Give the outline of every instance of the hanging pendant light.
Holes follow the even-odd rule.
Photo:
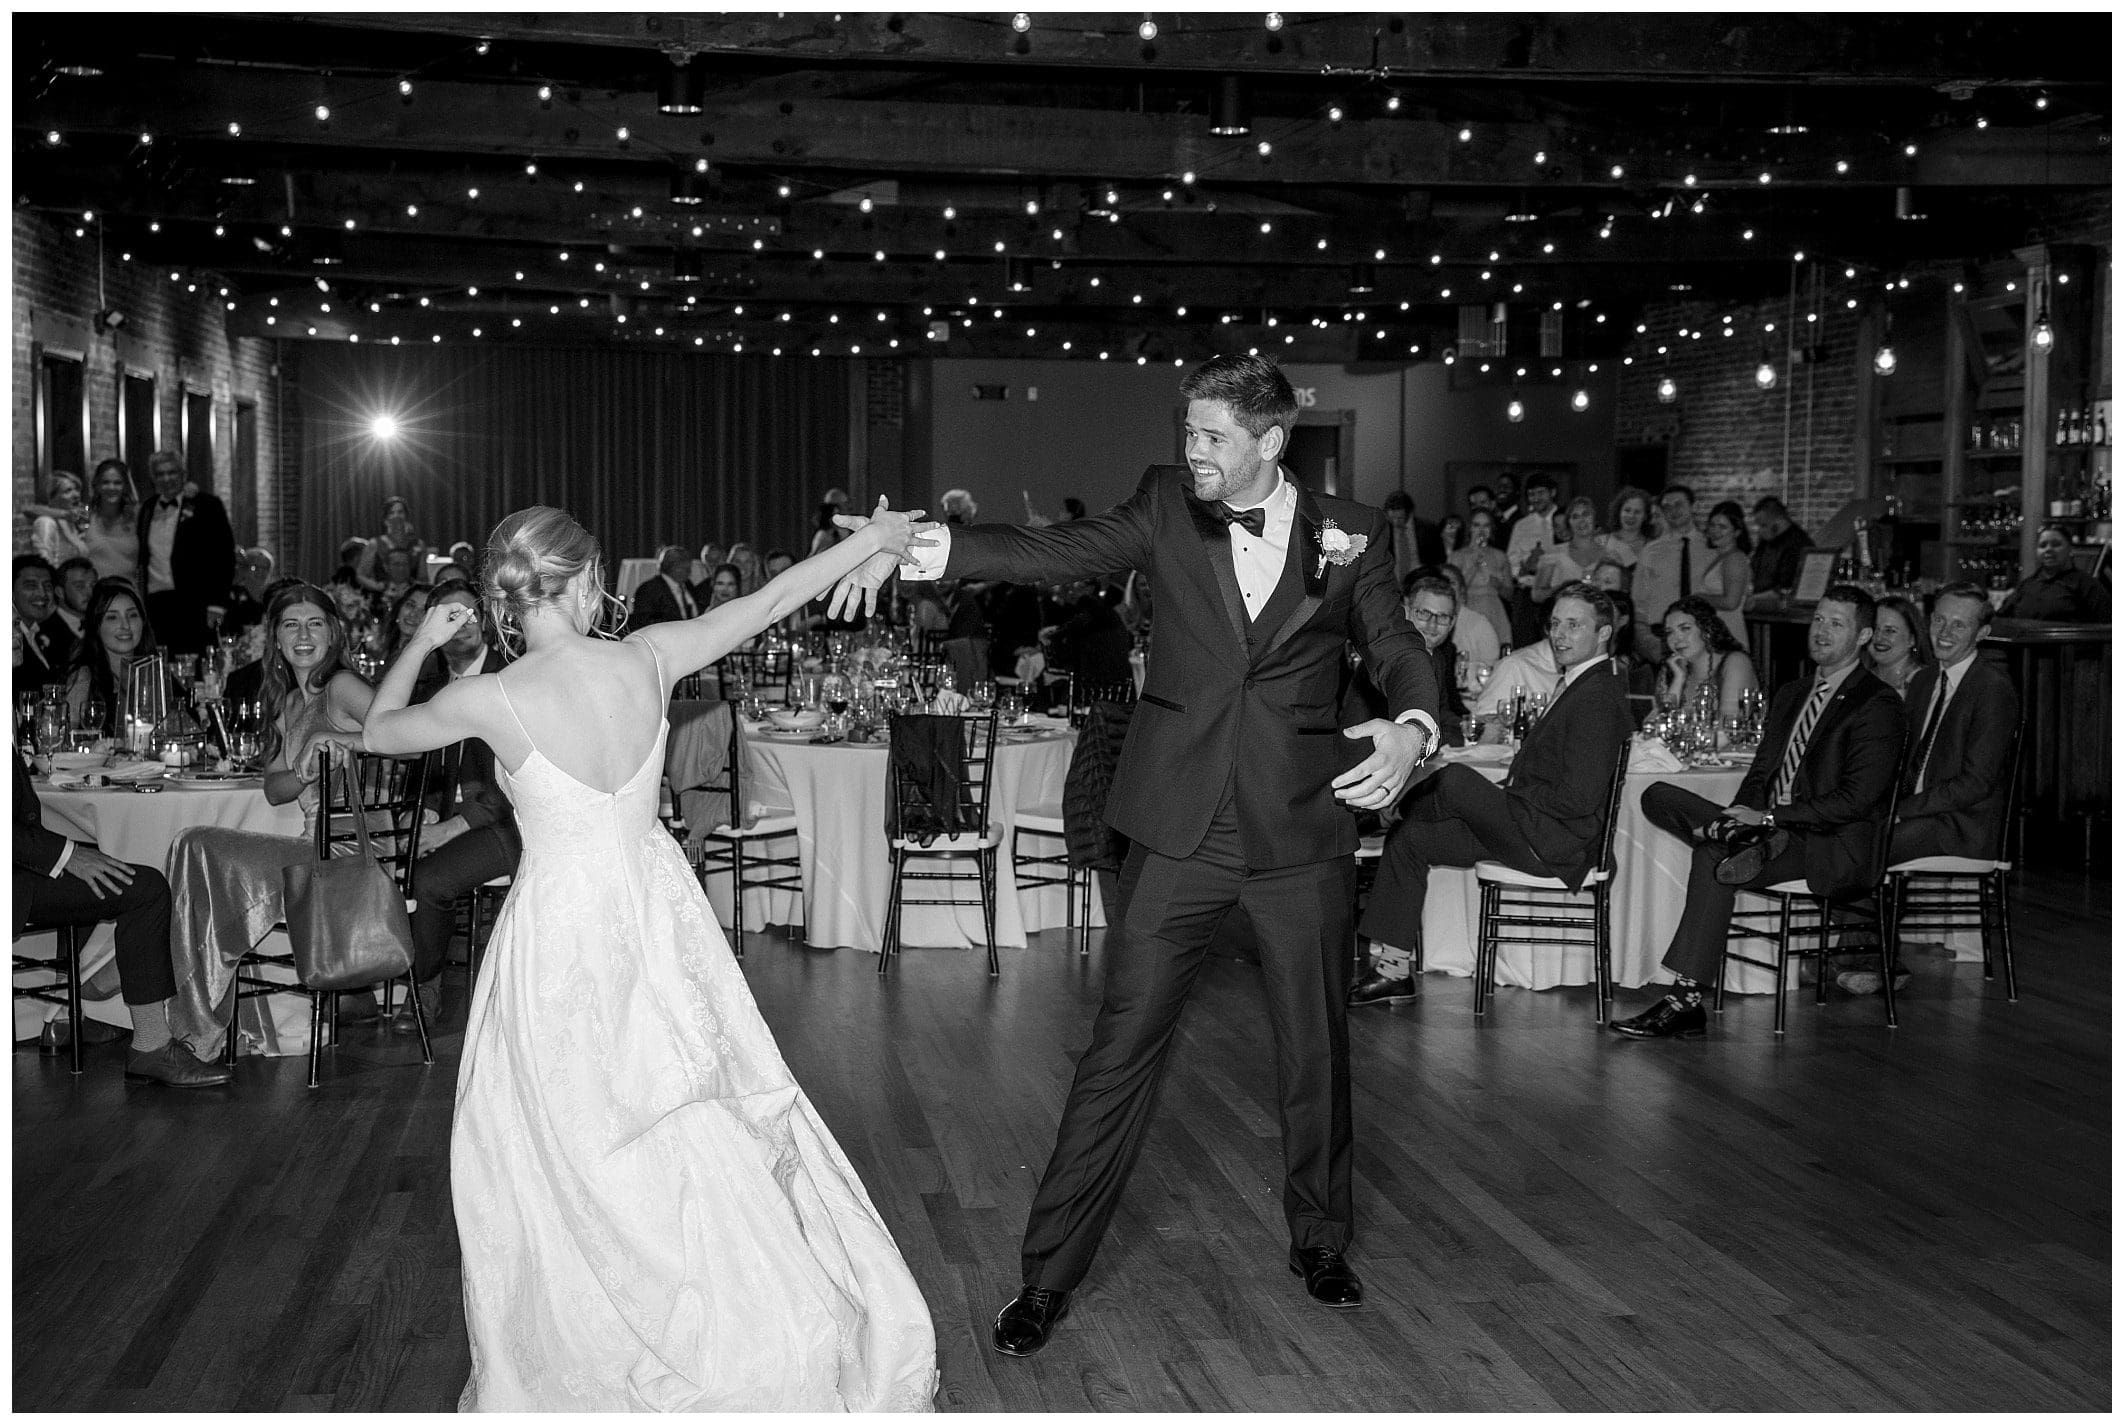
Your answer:
[[[1672,377],[1668,375],[1662,375],[1656,390],[1657,399],[1663,404],[1672,404],[1678,399],[1678,386]]]

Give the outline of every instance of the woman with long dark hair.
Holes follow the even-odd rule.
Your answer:
[[[120,727],[127,670],[135,659],[156,652],[156,642],[141,599],[130,581],[110,578],[99,580],[93,590],[64,692],[71,724],[81,727],[88,704],[94,700],[104,712],[98,730],[101,736],[116,736]]]
[[[300,838],[221,827],[190,828],[179,835],[171,851],[169,875],[173,897],[173,938],[178,988],[172,1031],[202,1057],[212,1058],[234,1010],[231,989],[236,964],[283,916],[282,869],[314,856],[314,821],[320,801],[320,753],[327,748],[357,749],[374,690],[350,667],[343,630],[329,595],[307,583],[291,582],[273,594],[265,614],[268,648],[260,698],[270,718],[265,748],[264,797],[273,804],[298,803],[307,827]]]
[[[1692,595],[1676,601],[1666,612],[1662,628],[1667,654],[1659,672],[1658,701],[1666,709],[1689,707],[1701,687],[1716,687],[1720,719],[1738,718],[1741,695],[1760,686],[1751,660],[1715,609],[1703,598]]]
[[[783,573],[756,593],[616,639],[602,632],[611,605],[599,543],[564,511],[541,506],[511,514],[492,533],[481,574],[487,611],[518,658],[499,674],[461,679],[408,707],[421,664],[471,613],[461,601],[438,602],[384,679],[366,724],[370,750],[401,757],[476,737],[491,748],[522,837],[522,856],[493,932],[467,1021],[450,1146],[471,1364],[461,1410],[930,1410],[937,1379],[930,1310],[860,1180],[785,1064],[681,850],[655,817],[672,688],[875,557],[904,555],[924,526],[881,506],[849,539]]]
[[[1696,572],[1695,587],[1681,592],[1700,596],[1713,607],[1738,645],[1748,638],[1742,609],[1752,584],[1749,556],[1752,546],[1745,514],[1738,502],[1728,500],[1716,503],[1706,520],[1703,533],[1712,555]]]

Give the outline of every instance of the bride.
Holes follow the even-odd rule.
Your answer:
[[[406,706],[422,662],[472,613],[461,601],[434,605],[378,689],[362,736],[369,751],[403,756],[478,737],[495,751],[523,838],[523,854],[472,1000],[457,1090],[450,1162],[473,1365],[461,1409],[928,1410],[936,1387],[934,1331],[925,1301],[853,1169],[786,1067],[678,845],[655,818],[672,684],[803,606],[867,559],[904,554],[928,527],[880,502],[870,518],[841,517],[851,536],[738,600],[613,641],[594,634],[609,604],[598,543],[564,511],[540,506],[513,513],[492,532],[483,563],[485,609],[524,655],[499,674],[457,680],[420,707]]]

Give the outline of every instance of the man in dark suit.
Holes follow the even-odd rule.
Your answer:
[[[691,619],[707,604],[706,592],[688,583],[686,577],[694,558],[686,549],[673,545],[659,550],[659,572],[635,590],[628,624],[629,630],[644,628],[658,623]]]
[[[88,925],[115,920],[115,948],[120,987],[134,1029],[125,1069],[125,1079],[185,1088],[226,1084],[234,1075],[227,1066],[201,1062],[171,1036],[168,1009],[176,990],[170,947],[171,898],[168,884],[159,870],[118,861],[88,843],[76,842],[43,826],[41,804],[24,758],[14,757],[14,899],[17,934],[27,926]],[[47,1024],[40,1041],[48,1053],[66,1046],[69,1034],[82,1033],[84,1043],[109,1041],[117,1031],[55,1020]]]
[[[442,1014],[442,970],[457,908],[464,898],[489,880],[515,872],[522,849],[511,806],[496,777],[493,753],[482,740],[468,739],[446,750],[443,775],[433,808],[440,819],[424,832],[422,854],[414,874],[415,907],[411,919],[415,948],[414,975],[423,1013],[432,1027]],[[431,598],[430,609],[456,601],[475,611],[444,646],[428,658],[410,700],[422,704],[448,684],[462,678],[500,672],[506,661],[501,650],[486,643],[477,597],[467,584],[457,582],[440,587]],[[414,1028],[409,1006],[399,1014],[406,1031]]]
[[[162,449],[151,457],[149,467],[157,498],[143,503],[138,515],[139,567],[136,586],[143,591],[150,623],[164,648],[174,653],[197,653],[210,643],[209,610],[223,611],[235,568],[235,542],[226,511],[215,495],[187,489],[184,462],[176,452]]]
[[[1352,812],[1388,806],[1437,739],[1433,665],[1400,611],[1383,514],[1299,487],[1280,467],[1297,400],[1281,371],[1266,358],[1217,357],[1186,377],[1185,468],[1154,469],[1130,500],[1099,515],[1042,529],[968,525],[935,532],[913,575],[1057,582],[1133,568],[1149,575],[1159,629],[1107,805],[1107,821],[1132,842],[1109,946],[1103,1000],[1030,1215],[1021,1260],[1023,1289],[998,1315],[991,1342],[1003,1354],[1027,1355],[1043,1347],[1088,1268],[1143,1142],[1175,1024],[1216,929],[1231,907],[1244,907],[1258,935],[1275,1051],[1285,1158],[1289,1263],[1318,1302],[1343,1308],[1361,1303],[1361,1284],[1343,1256],[1352,1232],[1346,988],[1356,833]],[[1337,728],[1334,713],[1346,644],[1355,641],[1400,718]],[[876,560],[851,581],[870,588],[893,568]],[[1352,768],[1351,740],[1369,738],[1375,749]]]
[[[1127,684],[1134,678],[1130,663],[1133,640],[1114,607],[1103,595],[1096,580],[1085,579],[1070,587],[1071,600],[1056,623],[1042,632],[1042,640],[1050,651],[1052,668],[1074,673],[1079,689]]]
[[[1547,635],[1560,672],[1551,707],[1529,732],[1500,787],[1466,764],[1447,765],[1419,784],[1404,804],[1404,816],[1387,838],[1372,895],[1357,932],[1373,944],[1370,973],[1349,993],[1353,1007],[1414,998],[1413,965],[1420,963],[1422,919],[1430,868],[1497,861],[1525,874],[1557,877],[1576,890],[1597,863],[1615,755],[1633,732],[1625,679],[1609,652],[1628,629],[1608,595],[1582,582],[1560,588],[1552,602]]]
[[[1725,808],[1669,782],[1647,787],[1641,802],[1649,821],[1696,845],[1683,915],[1662,962],[1676,977],[1675,990],[1640,1015],[1611,1022],[1610,1028],[1635,1038],[1696,1037],[1707,1028],[1700,991],[1720,973],[1736,890],[1802,878],[1815,894],[1846,899],[1872,891],[1880,872],[1881,828],[1889,816],[1906,733],[1902,698],[1859,663],[1859,649],[1873,637],[1874,601],[1856,585],[1831,585],[1815,608],[1808,636],[1814,674],[1787,684],[1774,695],[1757,752],[1733,804]],[[1696,839],[1703,829],[1716,823],[1771,829],[1761,846],[1727,857],[1724,846]]]
[[[66,681],[77,640],[72,630],[57,611],[54,567],[40,554],[20,554],[13,560],[13,611],[18,631],[21,656],[14,665],[13,684],[18,693]]]
[[[1928,628],[1938,663],[1921,668],[1904,700],[1908,750],[1901,770],[1888,849],[1888,864],[1937,855],[1986,860],[1996,855],[2007,806],[2010,763],[2020,719],[2017,695],[2007,674],[1978,656],[1978,645],[1992,623],[1993,608],[1982,586],[1961,582],[1942,589],[1935,598]],[[1838,973],[1837,984],[1851,993],[1879,993],[1881,986],[1877,966]],[[1898,990],[1908,981],[1900,962],[1894,968]]]
[[[1446,554],[1437,526],[1414,515],[1414,501],[1404,491],[1396,490],[1386,496],[1381,506],[1388,519],[1396,582],[1402,585],[1418,567],[1442,564]]]

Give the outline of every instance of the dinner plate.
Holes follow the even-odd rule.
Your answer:
[[[817,729],[792,729],[763,728],[750,734],[757,738],[778,742],[791,743],[808,743],[815,735]]]
[[[174,785],[192,787],[223,787],[250,782],[262,783],[261,775],[254,773],[207,771],[176,771],[168,774],[165,780]]]

